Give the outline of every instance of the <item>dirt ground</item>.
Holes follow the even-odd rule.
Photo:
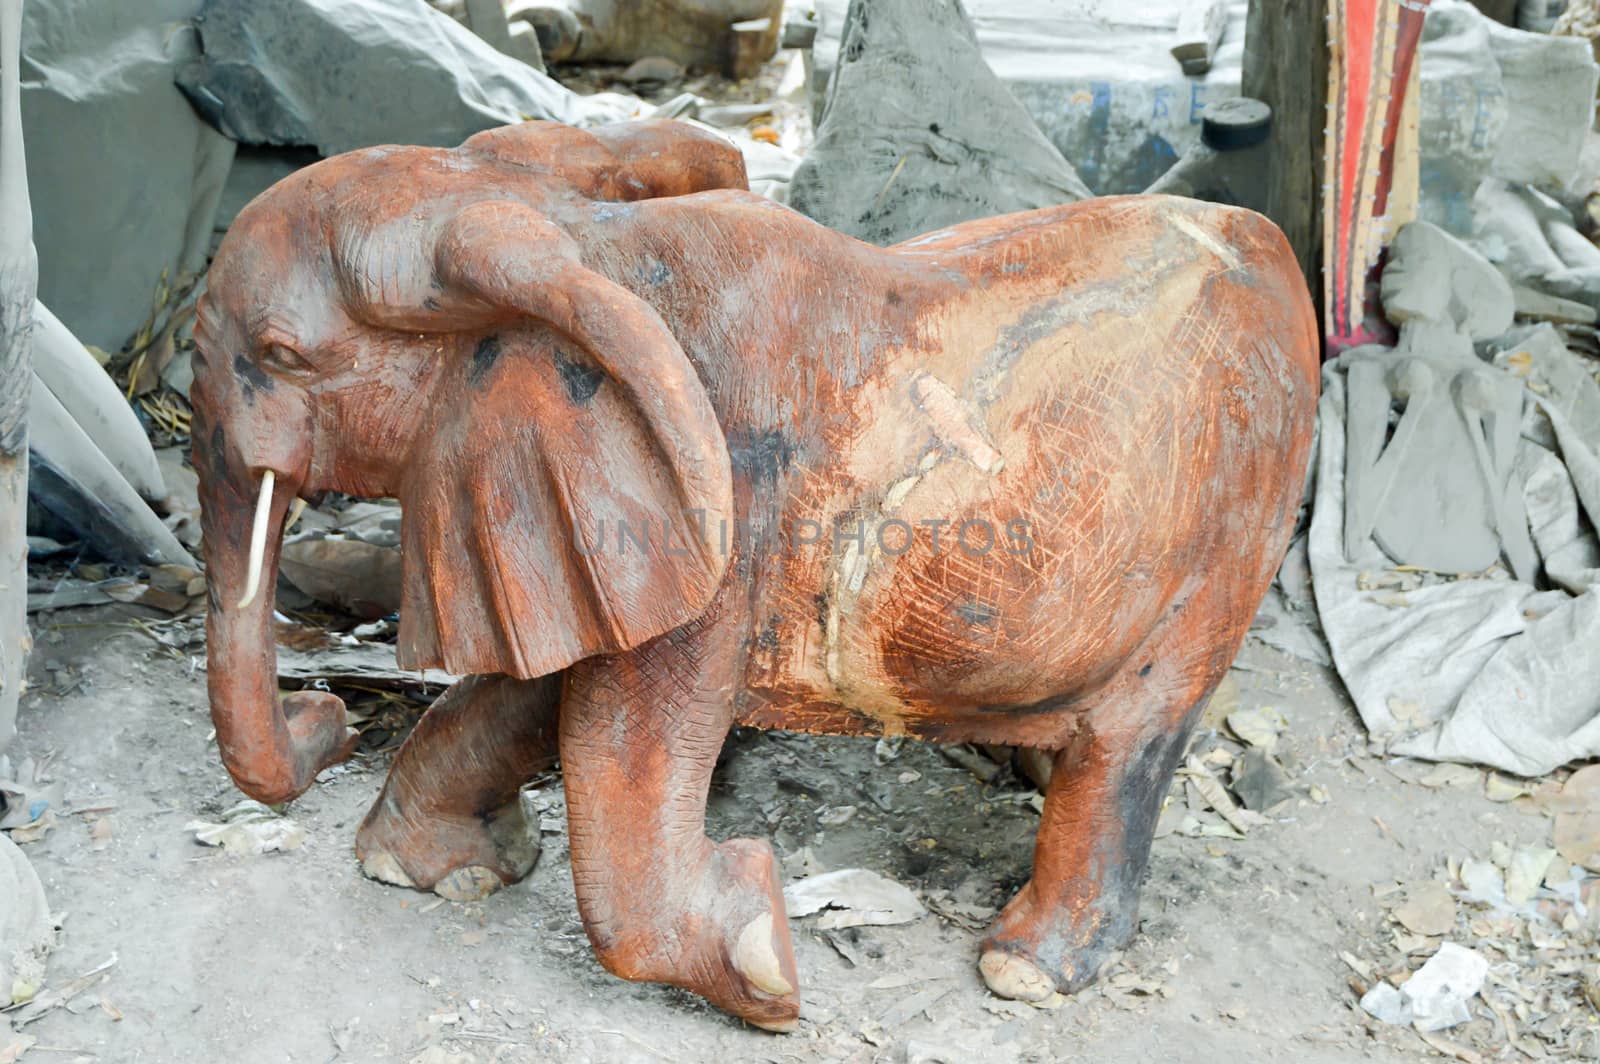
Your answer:
[[[573,900],[558,777],[537,782],[528,799],[542,810],[544,853],[529,879],[480,903],[456,904],[363,879],[351,851],[352,836],[386,769],[389,754],[367,755],[332,771],[286,811],[308,834],[296,850],[242,858],[199,845],[186,823],[215,817],[240,799],[219,762],[208,719],[198,629],[184,650],[161,645],[127,622],[141,609],[120,605],[44,615],[14,758],[35,757],[66,787],[66,810],[54,828],[26,847],[64,924],[48,981],[56,987],[116,957],[104,980],[25,1028],[39,1040],[26,1059],[183,1062],[336,1061],[873,1061],[1322,1062],[1410,1060],[1434,1054],[1409,1028],[1380,1026],[1359,1010],[1343,951],[1374,961],[1391,935],[1374,885],[1427,881],[1445,860],[1484,852],[1493,838],[1514,847],[1545,842],[1550,821],[1486,799],[1481,786],[1429,789],[1367,757],[1367,741],[1331,673],[1251,641],[1234,667],[1240,707],[1275,707],[1289,722],[1278,750],[1299,795],[1242,840],[1167,835],[1156,842],[1136,941],[1095,986],[1049,1010],[1001,1001],[987,993],[974,966],[982,923],[1027,877],[1036,818],[1029,785],[1006,772],[987,785],[928,746],[908,742],[882,765],[873,741],[748,732],[735,734],[711,795],[711,834],[771,836],[794,875],[821,868],[867,867],[913,888],[932,911],[912,924],[845,931],[836,949],[809,918],[792,921],[805,1003],[799,1032],[779,1037],[748,1028],[680,991],[618,981],[593,960]],[[1448,1036],[1489,1035],[1488,1014]],[[1194,749],[1215,747],[1219,733],[1204,729]]]

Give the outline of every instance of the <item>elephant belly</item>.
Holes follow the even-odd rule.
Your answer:
[[[1315,401],[1314,321],[1287,247],[1264,220],[1237,211],[1222,220],[1268,230],[1273,238],[1254,242],[1182,207],[1176,228],[1148,206],[1123,240],[1097,254],[1005,273],[944,309],[926,348],[907,351],[862,392],[857,432],[792,498],[789,507],[831,532],[831,541],[785,559],[763,593],[742,718],[750,723],[801,730],[900,733],[960,741],[1047,743],[1072,728],[1074,716],[1202,585],[1223,581],[1226,593],[1207,594],[1219,643],[1241,638],[1281,555],[1299,494]]]

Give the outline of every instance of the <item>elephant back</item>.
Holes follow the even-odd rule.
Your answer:
[[[923,343],[891,361],[863,402],[877,408],[839,462],[854,472],[845,491],[824,482],[797,505],[823,522],[861,520],[868,533],[816,559],[812,573],[821,603],[804,638],[773,644],[807,649],[772,663],[767,677],[845,701],[874,723],[851,730],[925,731],[963,705],[1026,704],[1092,690],[1117,671],[1198,581],[1227,574],[1221,625],[1246,627],[1286,545],[1303,484],[1319,384],[1315,315],[1288,243],[1269,221],[1250,212],[1168,197],[1106,199],[970,223],[900,245],[893,252],[969,279],[970,284],[927,318]]]

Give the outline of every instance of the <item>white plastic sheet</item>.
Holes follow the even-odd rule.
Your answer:
[[[1523,495],[1548,588],[1543,590],[1504,576],[1433,583],[1407,592],[1360,590],[1361,573],[1381,573],[1393,564],[1369,538],[1355,558],[1345,558],[1343,544],[1345,435],[1343,375],[1337,360],[1325,367],[1316,495],[1309,547],[1318,610],[1334,661],[1370,733],[1389,742],[1390,752],[1435,760],[1479,763],[1519,775],[1541,775],[1569,762],[1600,755],[1600,584],[1600,544],[1592,528],[1600,510],[1600,426],[1576,428],[1568,414],[1588,410],[1599,396],[1573,395],[1595,385],[1559,340],[1547,335],[1544,343],[1523,344],[1539,353],[1525,369],[1548,398],[1530,399],[1519,459],[1530,475]],[[1552,381],[1578,382],[1552,391]]]

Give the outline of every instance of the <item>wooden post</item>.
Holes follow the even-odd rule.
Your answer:
[[[1268,214],[1288,236],[1313,296],[1321,303],[1321,259],[1323,156],[1327,109],[1328,69],[1325,0],[1249,0],[1242,93],[1266,102],[1273,110]]]
[[[38,274],[31,229],[31,210],[23,153],[20,99],[21,0],[0,0],[0,754],[14,739],[16,714],[24,683],[29,640],[26,615],[27,583],[26,525],[28,461],[26,414],[32,390],[31,341]],[[17,984],[42,984],[44,958],[52,939],[43,889],[26,856],[5,835],[0,837],[0,1005],[11,1003]]]
[[[1325,152],[1328,176],[1324,202],[1324,288],[1325,354],[1330,357],[1355,346],[1371,343],[1393,344],[1396,332],[1382,310],[1379,283],[1384,255],[1396,230],[1414,217],[1419,184],[1415,133],[1416,117],[1417,52],[1429,0],[1330,0],[1329,37],[1333,44],[1328,95],[1331,103]]]
[[[27,557],[26,530],[28,461],[26,416],[31,386],[31,333],[37,282],[37,261],[32,241],[30,200],[24,163],[20,102],[20,49],[22,0],[0,0],[0,752],[7,748],[14,734],[17,705],[24,684],[28,634],[26,620]]]

